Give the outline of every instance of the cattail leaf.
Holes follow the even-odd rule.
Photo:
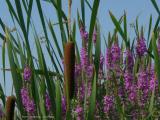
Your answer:
[[[159,15],[160,17],[160,11],[158,6],[156,0],[151,0],[152,3],[154,7]]]
[[[59,23],[59,24],[61,35],[63,46],[64,48],[64,44],[68,41],[67,40],[64,27],[63,25],[62,16],[63,15],[62,10],[61,0],[56,0],[54,4],[54,1],[53,0],[51,1],[55,7],[55,3],[57,6],[57,15]],[[67,21],[68,21],[68,19],[64,19]],[[69,33],[68,34],[69,36]]]
[[[29,28],[31,17],[32,10],[33,4],[33,0],[30,0],[29,3],[27,13],[27,34],[29,34]]]
[[[68,21],[68,19],[65,13],[62,8],[60,9],[57,3],[55,2],[57,1],[51,0],[44,0],[47,1],[51,2],[54,7],[57,11],[59,10],[61,14],[63,19],[65,20],[63,21]],[[69,35],[68,22],[65,23],[66,26],[68,35]],[[58,16],[57,15],[57,17],[58,17]]]
[[[5,100],[5,96],[1,83],[0,86],[0,97],[2,101],[4,106],[5,106],[6,102]]]
[[[88,0],[85,0],[85,1],[87,5],[90,9],[91,10],[92,10],[92,6],[90,4]]]
[[[89,108],[87,120],[93,120],[94,119],[94,115],[96,103],[96,83],[97,77],[95,73],[94,78],[92,86],[92,89],[90,99],[89,105],[90,103]]]
[[[159,68],[160,64],[160,60],[158,52],[158,49],[156,44],[156,40],[157,38],[155,34],[153,32],[152,38],[151,42],[152,41],[153,52],[154,54],[154,58],[155,66],[154,64],[156,73],[158,80],[158,86],[160,90],[160,72]]]
[[[82,20],[85,27],[85,1],[83,0],[81,0],[81,8]]]
[[[76,52],[77,56],[76,55],[77,59],[76,59],[79,64],[80,62],[80,56],[78,46],[76,40],[76,22],[74,20],[73,27],[73,31],[72,29],[73,33],[72,37],[73,36],[72,38],[76,48]]]
[[[97,78],[98,77],[99,69],[100,58],[101,50],[101,43],[100,38],[101,40],[100,35],[100,27],[98,24],[97,31],[96,30],[97,34],[96,44],[95,53],[95,61],[94,62],[97,76],[96,74]]]
[[[147,44],[148,45],[151,32],[152,24],[152,15],[150,15],[149,26],[148,31]]]
[[[94,0],[93,7],[91,15],[90,24],[89,30],[89,34],[88,47],[88,56],[90,57],[91,53],[92,49],[91,51],[92,45],[92,37],[94,29],[94,28],[96,21],[98,10],[100,1],[98,0]]]
[[[61,58],[63,58],[63,56],[59,45],[58,42],[54,29],[50,21],[49,20],[48,24],[51,34],[55,44],[60,57]]]
[[[44,84],[41,85],[43,85],[42,88],[45,88],[45,80],[48,88],[49,96],[51,97],[52,111],[56,111],[53,109],[53,106],[55,106],[55,87],[52,80],[52,83],[51,80],[49,76],[49,74],[47,70],[46,64],[42,50],[38,37],[35,37],[36,41],[36,45],[37,51],[39,62],[40,69],[43,70],[45,78]],[[45,90],[42,92],[44,96],[45,93]]]
[[[25,39],[28,40],[27,31],[26,30],[25,23],[22,10],[21,4],[19,0],[15,0],[16,8],[19,19],[20,23],[20,26],[24,35]]]
[[[6,64],[5,59],[5,42],[7,41],[3,41],[2,52],[2,60],[3,68],[3,72],[4,84],[4,88],[5,86],[6,79],[5,72],[5,66],[6,66],[5,62]]]
[[[21,98],[20,94],[20,90],[22,86],[22,79],[20,74],[16,71],[17,67],[15,63],[14,58],[12,51],[13,47],[11,43],[11,38],[8,30],[6,27],[6,41],[8,53],[9,62],[10,64],[10,68],[14,69],[12,71],[11,69],[12,80],[13,78],[13,83],[17,99],[17,106],[21,113],[22,112],[23,112],[22,106],[23,106],[20,98]]]
[[[61,116],[62,118],[61,113],[61,97],[60,84],[58,79],[56,82],[56,120],[61,120]]]
[[[9,1],[11,0],[6,0],[6,2],[8,6],[9,10],[12,14],[12,16],[13,14],[15,18],[20,25],[20,22],[16,13],[16,12],[13,7],[11,2]]]
[[[40,17],[43,29],[45,36],[45,40],[46,38],[47,45],[49,45],[49,41],[48,37],[47,30],[45,22],[43,13],[40,0],[36,0],[37,5]]]
[[[127,15],[126,17],[126,12],[124,12],[124,35],[127,41],[127,17],[126,19]],[[128,47],[127,45],[126,47]]]
[[[126,36],[121,27],[120,24],[110,10],[109,13],[113,23],[114,23],[115,26],[118,31],[123,39],[127,47],[127,40]]]

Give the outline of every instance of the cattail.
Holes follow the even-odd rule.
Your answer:
[[[14,111],[16,99],[14,96],[10,96],[7,98],[6,107],[6,120],[14,120]]]
[[[65,44],[64,53],[64,75],[65,73],[64,82],[65,93],[67,96],[66,92],[67,93],[68,90],[68,97],[69,95],[70,99],[72,99],[74,94],[74,83],[75,85],[74,81],[74,77],[75,63],[75,49],[74,44],[73,42],[69,42]]]

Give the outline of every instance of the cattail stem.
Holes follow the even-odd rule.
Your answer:
[[[72,0],[68,0],[68,22],[69,34],[69,39],[71,42],[71,37],[70,39],[71,35],[71,8]]]
[[[64,83],[65,93],[67,101],[67,105],[69,109],[69,99],[72,99],[74,95],[74,77],[75,61],[75,47],[73,42],[69,42],[65,44],[64,53]]]
[[[10,96],[7,98],[6,105],[6,120],[14,120],[14,111],[16,99],[14,96]]]

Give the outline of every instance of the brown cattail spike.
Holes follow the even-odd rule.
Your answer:
[[[13,96],[9,96],[8,98],[7,96],[6,107],[6,120],[14,120],[14,111],[16,98]]]
[[[65,44],[64,53],[64,72],[65,76],[64,80],[65,78],[64,83],[65,93],[67,96],[66,92],[67,93],[68,90],[68,95],[70,99],[72,99],[74,94],[74,83],[75,85],[74,81],[74,77],[75,61],[75,49],[74,44],[73,42],[69,42]]]

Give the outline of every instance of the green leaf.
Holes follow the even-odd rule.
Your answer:
[[[115,26],[118,31],[123,39],[127,47],[127,39],[125,34],[127,33],[124,33],[120,25],[120,24],[113,14],[110,12],[109,13],[111,18],[113,23],[114,23]],[[125,22],[124,24],[126,24]],[[125,21],[126,21],[126,20],[125,19]]]
[[[18,23],[20,23],[20,22],[16,13],[16,12],[13,7],[11,2],[9,1],[11,0],[6,0],[6,2],[8,6],[9,10],[14,16]]]
[[[55,44],[60,57],[62,60],[63,57],[60,47],[58,43],[58,41],[53,27],[50,21],[49,20],[48,24],[51,34]]]
[[[154,7],[159,15],[160,17],[160,11],[158,6],[156,2],[156,0],[151,0],[152,3]]]
[[[94,116],[96,101],[96,78],[97,78],[96,74],[95,74],[93,82],[91,95],[90,98],[90,102],[88,114],[87,120],[94,120]]]
[[[80,56],[78,46],[76,40],[76,22],[74,20],[73,27],[73,31],[72,29],[73,33],[73,38],[72,36],[73,41],[75,44],[77,56],[76,55],[77,59],[77,62],[80,63]]]
[[[99,69],[100,57],[101,51],[101,47],[100,34],[100,27],[101,26],[97,25],[97,32],[96,30],[97,34],[96,44],[95,53],[95,59],[94,63],[95,65],[96,75],[98,78]]]
[[[27,14],[27,34],[29,34],[29,26],[31,18],[32,7],[33,5],[33,0],[30,0],[29,3]]]
[[[5,73],[5,65],[6,67],[5,62],[5,42],[7,41],[3,41],[2,52],[2,59],[3,69],[3,73],[4,83],[4,88],[5,86],[6,79],[5,81],[6,78]]]
[[[39,36],[35,36],[36,41],[36,45],[38,56],[40,69],[43,70],[45,78],[45,79],[46,80],[42,82],[44,82],[43,87],[44,89],[45,85],[45,81],[47,81],[46,82],[49,94],[50,98],[51,96],[52,111],[55,111],[55,109],[53,109],[53,106],[55,106],[55,86],[52,80],[50,79],[46,64],[42,50],[38,37]],[[43,93],[45,92],[44,90]]]
[[[56,83],[56,120],[61,120],[61,116],[62,118],[61,113],[61,98],[60,85],[59,80],[57,80]]]
[[[89,2],[87,1],[89,0],[85,0],[86,3],[90,9],[91,11],[92,9],[92,8]]]
[[[152,15],[150,15],[150,18],[148,31],[147,44],[149,43],[150,34],[151,34],[152,21]]]
[[[22,106],[23,106],[20,98],[21,98],[20,94],[20,90],[22,87],[22,79],[20,74],[16,71],[17,67],[14,60],[13,52],[12,49],[13,51],[13,46],[11,42],[11,39],[10,34],[7,28],[6,29],[6,41],[8,53],[9,62],[10,64],[10,68],[12,68],[11,73],[13,81],[13,83],[17,99],[17,103],[18,109],[21,111],[19,112],[23,112],[23,110]]]
[[[58,21],[59,21],[59,27],[60,27],[61,37],[62,39],[63,48],[65,43],[67,42],[66,34],[65,34],[65,29],[64,30],[63,21],[62,20],[63,15],[66,15],[62,12],[62,5],[61,5],[61,0],[55,0],[55,1],[51,0],[52,3],[53,3],[54,6],[57,8],[57,17],[58,17]],[[65,21],[68,21],[68,19],[65,18]],[[68,35],[69,35],[69,32]],[[56,1],[56,2],[55,2]]]
[[[5,101],[6,103],[5,96],[5,95],[2,87],[0,83],[0,97],[2,100],[4,107],[5,105]]]
[[[89,36],[88,49],[88,55],[90,58],[91,52],[92,41],[92,37],[94,29],[94,28],[96,21],[98,10],[99,5],[100,1],[101,0],[94,0],[93,7],[91,15],[90,24],[89,32]]]
[[[157,36],[154,34],[152,36],[152,41],[151,39],[152,43],[152,45],[154,56],[154,60],[155,64],[154,67],[155,65],[155,69],[158,79],[158,85],[160,90],[160,72],[159,68],[160,64],[160,60],[158,52],[158,49],[156,43]]]
[[[81,8],[82,20],[85,27],[85,1],[83,0],[81,0]]]

